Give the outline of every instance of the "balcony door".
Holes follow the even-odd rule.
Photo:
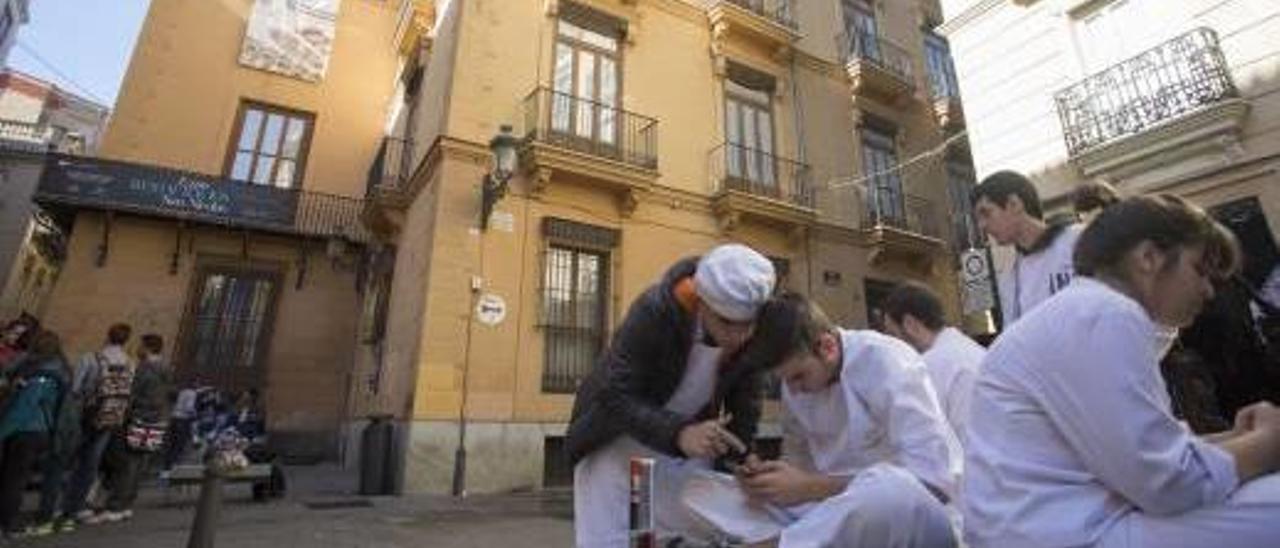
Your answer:
[[[842,7],[846,38],[851,41],[852,52],[864,58],[876,61],[881,59],[878,38],[878,27],[874,13],[873,8],[861,0],[843,0]]]
[[[769,92],[761,89],[754,89],[728,78],[726,82],[726,110],[725,127],[726,137],[725,158],[728,183],[733,186],[746,186],[743,190],[770,195],[777,195],[777,169],[774,153],[773,120]]]
[[[619,37],[566,19],[558,21],[554,64],[551,126],[553,137],[565,144],[588,148],[591,152],[600,153],[618,149],[619,133],[618,105],[621,86],[621,75],[619,63]]]

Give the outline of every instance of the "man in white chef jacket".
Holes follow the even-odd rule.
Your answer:
[[[1213,282],[1229,278],[1239,266],[1239,251],[1233,236],[1201,210],[1176,196],[1142,196],[1124,200],[1104,210],[1082,234],[1074,255],[1078,280],[1015,324],[994,343],[974,385],[968,427],[963,501],[966,541],[974,548],[1074,547],[1131,548],[1149,547],[1260,548],[1280,545],[1280,410],[1265,401],[1241,410],[1231,431],[1204,436],[1194,434],[1172,414],[1169,392],[1160,374],[1159,359],[1168,346],[1162,332],[1190,323],[1214,293]]]
[[[960,473],[961,457],[956,439],[945,421],[919,355],[900,341],[875,332],[843,330],[834,326],[816,305],[797,295],[789,294],[775,298],[762,313],[758,325],[759,348],[770,348],[780,361],[775,371],[783,381],[783,459],[767,462],[750,455],[735,474],[743,497],[725,497],[713,477],[700,478],[689,483],[683,500],[694,512],[729,535],[754,543],[776,543],[783,548],[819,546],[954,547],[956,540],[945,505],[953,494]]]
[[[925,285],[914,282],[906,282],[897,286],[879,306],[884,314],[885,332],[906,342],[921,354],[947,420],[963,444],[968,405],[975,377],[986,352],[984,348],[954,327],[946,325],[941,301],[934,292]]]

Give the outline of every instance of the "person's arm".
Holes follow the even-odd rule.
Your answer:
[[[677,440],[680,431],[695,422],[663,408],[664,402],[651,401],[645,394],[654,382],[653,376],[661,369],[662,349],[672,343],[671,325],[665,325],[656,307],[644,301],[640,301],[632,306],[605,354],[601,366],[607,368],[608,374],[604,388],[597,394],[597,401],[606,415],[620,424],[627,433],[646,446],[665,454],[683,456]]]
[[[1243,483],[1259,476],[1275,472],[1280,466],[1280,409],[1265,401],[1245,407],[1238,412],[1232,430],[1217,434],[1214,443],[1232,455],[1235,461],[1239,482]]]
[[[894,462],[910,472],[928,488],[943,499],[950,499],[956,491],[962,465],[959,444],[942,413],[936,394],[931,385],[920,357],[904,347],[878,347],[871,350],[866,360],[860,365],[865,368],[862,378],[871,379],[862,395],[872,411],[873,420],[883,421],[890,444],[895,449]],[[856,417],[851,420],[863,420]]]
[[[748,452],[754,447],[754,442],[761,414],[763,395],[763,372],[749,372],[737,377],[725,398],[725,407],[732,420],[725,426],[728,431],[748,446]],[[737,363],[735,367],[747,367],[746,363]]]
[[[1193,435],[1175,420],[1164,405],[1150,323],[1136,304],[1131,308],[1114,307],[1097,312],[1087,333],[1076,334],[1090,343],[1071,348],[1071,360],[1054,360],[1053,367],[1028,367],[1033,376],[1028,379],[1042,401],[1042,409],[1084,464],[1107,487],[1149,515],[1172,515],[1224,500],[1237,485],[1237,469],[1229,453]]]

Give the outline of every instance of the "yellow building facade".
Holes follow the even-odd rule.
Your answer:
[[[98,157],[50,156],[34,198],[67,232],[66,260],[42,319],[62,336],[70,355],[98,349],[113,322],[131,323],[135,336],[152,331],[163,336],[180,383],[213,385],[231,391],[258,390],[274,447],[290,458],[337,458],[347,416],[352,364],[363,349],[358,325],[362,281],[375,253],[361,217],[368,165],[375,155],[395,81],[398,54],[395,41],[398,7],[395,2],[344,0],[304,8],[268,0],[152,1]]]
[[[944,40],[928,29],[941,21],[936,2],[685,0],[457,0],[405,2],[400,78],[386,136],[373,165],[364,218],[380,242],[395,250],[395,261],[369,279],[365,315],[375,334],[371,348],[356,359],[351,399],[352,416],[389,413],[400,425],[402,486],[407,491],[448,491],[458,472],[470,492],[561,485],[571,476],[559,449],[576,387],[632,301],[677,260],[729,241],[745,242],[775,260],[787,288],[809,294],[844,326],[868,326],[876,303],[893,283],[911,278],[932,284],[945,296],[953,319],[960,320],[955,251],[974,242],[965,204],[972,177],[963,136],[963,119]],[[506,125],[519,143],[519,166],[483,225],[481,188],[494,166],[488,144]],[[455,465],[465,447],[466,468]]]

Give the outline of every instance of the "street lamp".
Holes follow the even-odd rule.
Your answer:
[[[508,182],[517,169],[519,139],[512,134],[512,125],[501,125],[499,133],[490,140],[489,145],[493,157],[490,172],[485,175],[482,183],[481,194],[480,230],[482,234],[487,230],[489,220],[496,202],[504,197],[508,189]],[[456,447],[451,491],[454,496],[464,496],[466,491],[465,484],[467,455],[465,446],[467,424],[466,409],[468,389],[467,384],[470,362],[472,320],[475,314],[475,299],[481,287],[473,282],[463,363],[461,400],[458,411],[458,438]],[[479,267],[481,276],[475,279],[483,280],[483,235],[479,238],[480,254]]]
[[[508,189],[508,181],[517,169],[519,140],[512,133],[512,125],[501,125],[499,133],[490,140],[489,145],[493,155],[493,163],[490,173],[486,174],[482,184],[482,194],[480,227],[481,231],[487,230],[490,216],[497,201],[504,197]]]

